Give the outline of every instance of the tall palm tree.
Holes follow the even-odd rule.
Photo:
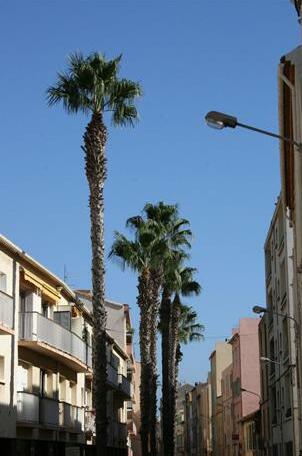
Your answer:
[[[120,260],[123,268],[126,266],[138,273],[138,291],[137,302],[140,312],[140,324],[139,331],[140,345],[141,367],[140,401],[141,417],[141,436],[142,454],[146,456],[150,455],[150,447],[152,438],[151,433],[150,412],[152,405],[152,399],[150,393],[152,386],[152,367],[153,361],[151,355],[151,329],[153,317],[152,312],[154,308],[153,301],[152,271],[157,265],[159,258],[160,244],[156,235],[149,225],[142,218],[132,219],[127,220],[127,225],[135,229],[135,240],[130,240],[120,233],[116,232],[113,244],[110,252],[109,257],[114,257]]]
[[[140,399],[141,407],[141,430],[142,452],[143,456],[156,455],[156,408],[157,379],[156,356],[156,338],[158,319],[159,299],[164,267],[168,258],[172,256],[184,245],[188,245],[187,236],[192,233],[183,227],[188,222],[174,217],[168,232],[166,224],[160,221],[166,219],[168,213],[176,212],[176,206],[170,206],[159,202],[157,205],[147,204],[144,209],[145,218],[138,216],[132,217],[127,220],[126,224],[134,233],[134,241],[130,240],[116,231],[114,242],[109,256],[120,259],[123,267],[127,266],[134,270],[138,273],[138,296],[137,300],[140,311],[140,340],[141,362],[142,367]],[[154,216],[161,213],[161,218]]]
[[[49,106],[61,103],[68,114],[81,112],[91,117],[83,137],[84,141],[83,148],[85,159],[85,168],[90,192],[89,197],[91,229],[92,263],[92,293],[93,315],[93,394],[96,417],[95,423],[97,456],[105,456],[107,452],[107,415],[106,382],[107,378],[106,343],[105,331],[107,318],[104,303],[105,295],[104,272],[104,199],[103,192],[106,175],[106,166],[105,147],[107,139],[107,130],[104,120],[104,113],[109,112],[112,116],[113,125],[133,125],[138,117],[134,102],[135,98],[141,95],[141,89],[138,83],[118,77],[121,56],[109,61],[101,53],[93,53],[85,57],[81,54],[72,54],[69,59],[69,65],[66,72],[58,73],[56,83],[47,90]]]
[[[144,208],[144,212],[149,223],[157,233],[164,244],[166,255],[161,258],[157,268],[151,271],[153,290],[153,294],[151,326],[151,351],[152,369],[151,388],[150,392],[151,398],[151,414],[150,418],[151,434],[151,453],[156,455],[156,425],[157,403],[157,381],[158,377],[156,363],[157,358],[156,341],[158,326],[158,319],[160,304],[160,291],[163,285],[165,276],[170,263],[174,264],[176,258],[183,258],[187,257],[186,251],[191,247],[189,240],[192,236],[192,231],[188,228],[189,224],[188,220],[179,217],[177,205],[169,205],[162,202],[155,204],[147,203]]]
[[[162,294],[160,318],[160,325],[162,336],[162,415],[163,437],[163,447],[165,456],[174,456],[174,434],[175,412],[176,371],[177,367],[176,358],[179,339],[179,323],[181,320],[181,308],[180,293],[184,296],[198,295],[201,289],[200,285],[193,278],[196,269],[183,266],[183,255],[181,254],[167,265]]]
[[[172,369],[172,377],[170,394],[171,432],[173,440],[172,448],[175,448],[175,444],[174,440],[175,436],[175,427],[176,405],[178,381],[179,367],[182,358],[181,345],[203,340],[203,336],[204,326],[197,322],[197,312],[190,307],[181,303],[179,294],[175,294],[172,306],[172,346],[173,346],[171,363]]]

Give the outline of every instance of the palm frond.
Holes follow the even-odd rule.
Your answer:
[[[68,113],[81,111],[85,113],[89,111],[101,113],[108,110],[112,111],[112,121],[114,125],[133,125],[138,118],[138,114],[133,101],[143,93],[139,84],[130,80],[123,78],[119,79],[118,76],[121,58],[121,54],[116,58],[108,61],[103,54],[95,52],[85,57],[80,53],[74,53],[69,56],[68,67],[67,72],[58,74],[56,83],[47,90],[47,99],[50,106],[61,102]]]

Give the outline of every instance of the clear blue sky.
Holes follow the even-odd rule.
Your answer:
[[[45,102],[45,90],[55,79],[56,72],[64,68],[68,53],[78,50],[86,52],[99,50],[111,57],[123,52],[122,75],[140,81],[144,89],[144,96],[139,104],[141,122],[135,129],[111,129],[107,150],[108,162],[108,178],[106,188],[106,244],[108,252],[114,230],[123,230],[126,217],[139,213],[146,202],[178,202],[182,216],[190,219],[195,236],[191,263],[198,268],[203,290],[201,297],[192,301],[206,327],[206,341],[186,349],[180,379],[193,382],[203,379],[208,369],[208,358],[216,338],[227,336],[240,317],[251,315],[251,306],[265,303],[263,245],[280,186],[278,144],[272,139],[244,131],[214,131],[204,126],[203,117],[208,110],[215,109],[235,114],[242,120],[275,131],[278,125],[277,102],[277,65],[281,56],[300,43],[299,29],[294,9],[288,0],[168,1],[125,0],[121,1],[29,1],[23,2],[2,2],[0,9],[0,54],[2,59],[0,92],[1,158],[1,232],[61,277],[66,264],[71,285],[82,288],[90,287],[90,250],[87,189],[80,145],[87,118],[67,116],[60,108],[48,109]],[[137,328],[136,277],[129,272],[122,272],[116,264],[108,263],[106,281],[107,297],[131,304],[134,322]]]

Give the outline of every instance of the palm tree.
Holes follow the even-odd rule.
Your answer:
[[[124,269],[126,266],[138,273],[138,291],[137,302],[140,312],[140,326],[139,331],[140,345],[141,367],[140,402],[141,414],[141,434],[142,454],[146,456],[150,454],[151,435],[150,422],[151,399],[152,377],[151,340],[151,322],[153,317],[152,313],[154,309],[153,301],[152,270],[157,266],[159,258],[159,241],[156,235],[149,225],[141,217],[133,218],[127,220],[126,225],[135,229],[135,239],[132,241],[116,231],[114,241],[109,256],[119,259]]]
[[[172,376],[173,378],[171,388],[170,405],[171,409],[172,425],[171,434],[173,438],[173,443],[172,447],[174,448],[175,426],[176,404],[178,380],[179,366],[182,358],[181,345],[203,340],[203,336],[204,326],[197,322],[197,312],[190,307],[181,303],[180,296],[176,293],[172,307],[172,328],[176,326],[173,322],[177,321],[177,330],[172,332],[173,348],[173,359],[171,363],[173,371]]]
[[[176,378],[177,364],[176,359],[179,340],[179,326],[181,319],[181,308],[180,293],[184,296],[198,295],[201,290],[199,283],[192,279],[196,269],[183,266],[183,253],[169,262],[165,271],[164,283],[161,302],[160,323],[160,327],[162,335],[162,415],[163,437],[163,447],[165,456],[174,456],[174,437]]]
[[[174,217],[174,225],[171,221],[168,232],[166,224],[160,222],[167,219],[168,213],[173,214],[176,210],[176,206],[171,206],[160,203],[156,205],[148,204],[144,207],[145,219],[141,216],[130,217],[125,224],[134,231],[134,240],[129,240],[123,235],[117,232],[115,234],[115,239],[109,256],[117,258],[121,261],[123,267],[127,266],[138,273],[138,295],[137,300],[140,311],[140,346],[142,371],[141,378],[140,402],[141,408],[141,432],[142,452],[143,456],[156,455],[156,406],[157,378],[156,355],[156,337],[158,322],[159,298],[162,284],[163,268],[168,258],[174,255],[182,245],[188,245],[187,236],[192,233],[183,226],[188,222]],[[159,213],[161,217],[156,217]]]
[[[109,61],[100,53],[93,53],[86,57],[81,54],[72,54],[69,59],[69,66],[66,72],[58,73],[56,83],[47,90],[49,106],[61,103],[68,114],[81,112],[91,117],[83,137],[84,141],[83,149],[85,158],[85,168],[90,192],[89,196],[91,231],[92,261],[92,293],[93,315],[93,394],[96,417],[95,423],[97,456],[105,456],[107,452],[107,416],[106,383],[107,378],[106,343],[105,331],[107,318],[104,303],[105,295],[104,272],[104,201],[103,192],[106,175],[106,166],[105,147],[107,139],[107,130],[104,120],[104,113],[111,112],[113,125],[133,125],[138,117],[134,102],[135,98],[141,95],[141,89],[138,83],[118,77],[119,67],[121,56]]]
[[[151,330],[151,359],[152,363],[151,384],[150,394],[151,398],[151,414],[150,418],[151,436],[151,454],[156,454],[156,423],[157,401],[157,363],[156,338],[158,327],[158,319],[160,304],[160,291],[163,285],[164,276],[168,273],[166,271],[170,263],[174,264],[177,258],[184,258],[188,256],[184,251],[191,247],[189,240],[192,236],[192,232],[188,227],[189,223],[188,220],[179,217],[177,205],[169,205],[162,202],[155,204],[147,203],[143,209],[149,223],[156,232],[164,245],[165,257],[161,257],[157,267],[152,269],[151,273],[153,290],[152,289],[153,298],[151,306],[151,315],[152,313],[150,332]]]

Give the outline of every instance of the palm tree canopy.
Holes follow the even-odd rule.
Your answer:
[[[145,217],[138,215],[129,218],[126,223],[126,227],[130,228],[134,235],[134,240],[129,240],[121,233],[115,232],[113,245],[108,257],[114,257],[120,261],[124,269],[126,265],[135,270],[140,271],[145,267],[156,269],[164,264],[167,269],[169,264],[173,264],[178,258],[187,259],[188,255],[184,249],[191,245],[188,240],[192,235],[191,230],[185,227],[190,223],[187,220],[178,218],[177,205],[167,205],[162,202],[155,205],[147,204],[144,208]]]
[[[109,254],[109,258],[116,258],[121,264],[124,270],[126,265],[135,271],[141,271],[145,268],[156,268],[161,262],[163,257],[167,254],[167,250],[165,242],[158,236],[158,234],[149,223],[141,219],[135,231],[135,235],[134,240],[130,240],[125,236],[118,232],[114,232],[114,241]]]
[[[194,341],[200,341],[204,339],[203,333],[204,329],[204,326],[196,321],[197,319],[197,314],[195,310],[191,307],[180,303],[181,313],[179,324],[179,339],[180,343],[185,344]]]
[[[48,88],[47,95],[49,106],[62,102],[64,107],[68,113],[76,113],[79,111],[86,113],[90,112],[95,113],[112,112],[112,121],[114,125],[133,125],[138,116],[137,110],[134,104],[134,100],[142,94],[140,84],[123,78],[118,78],[121,56],[111,60],[106,60],[103,54],[95,52],[85,57],[80,53],[74,53],[69,56],[69,66],[66,72],[58,72],[56,84]]]

